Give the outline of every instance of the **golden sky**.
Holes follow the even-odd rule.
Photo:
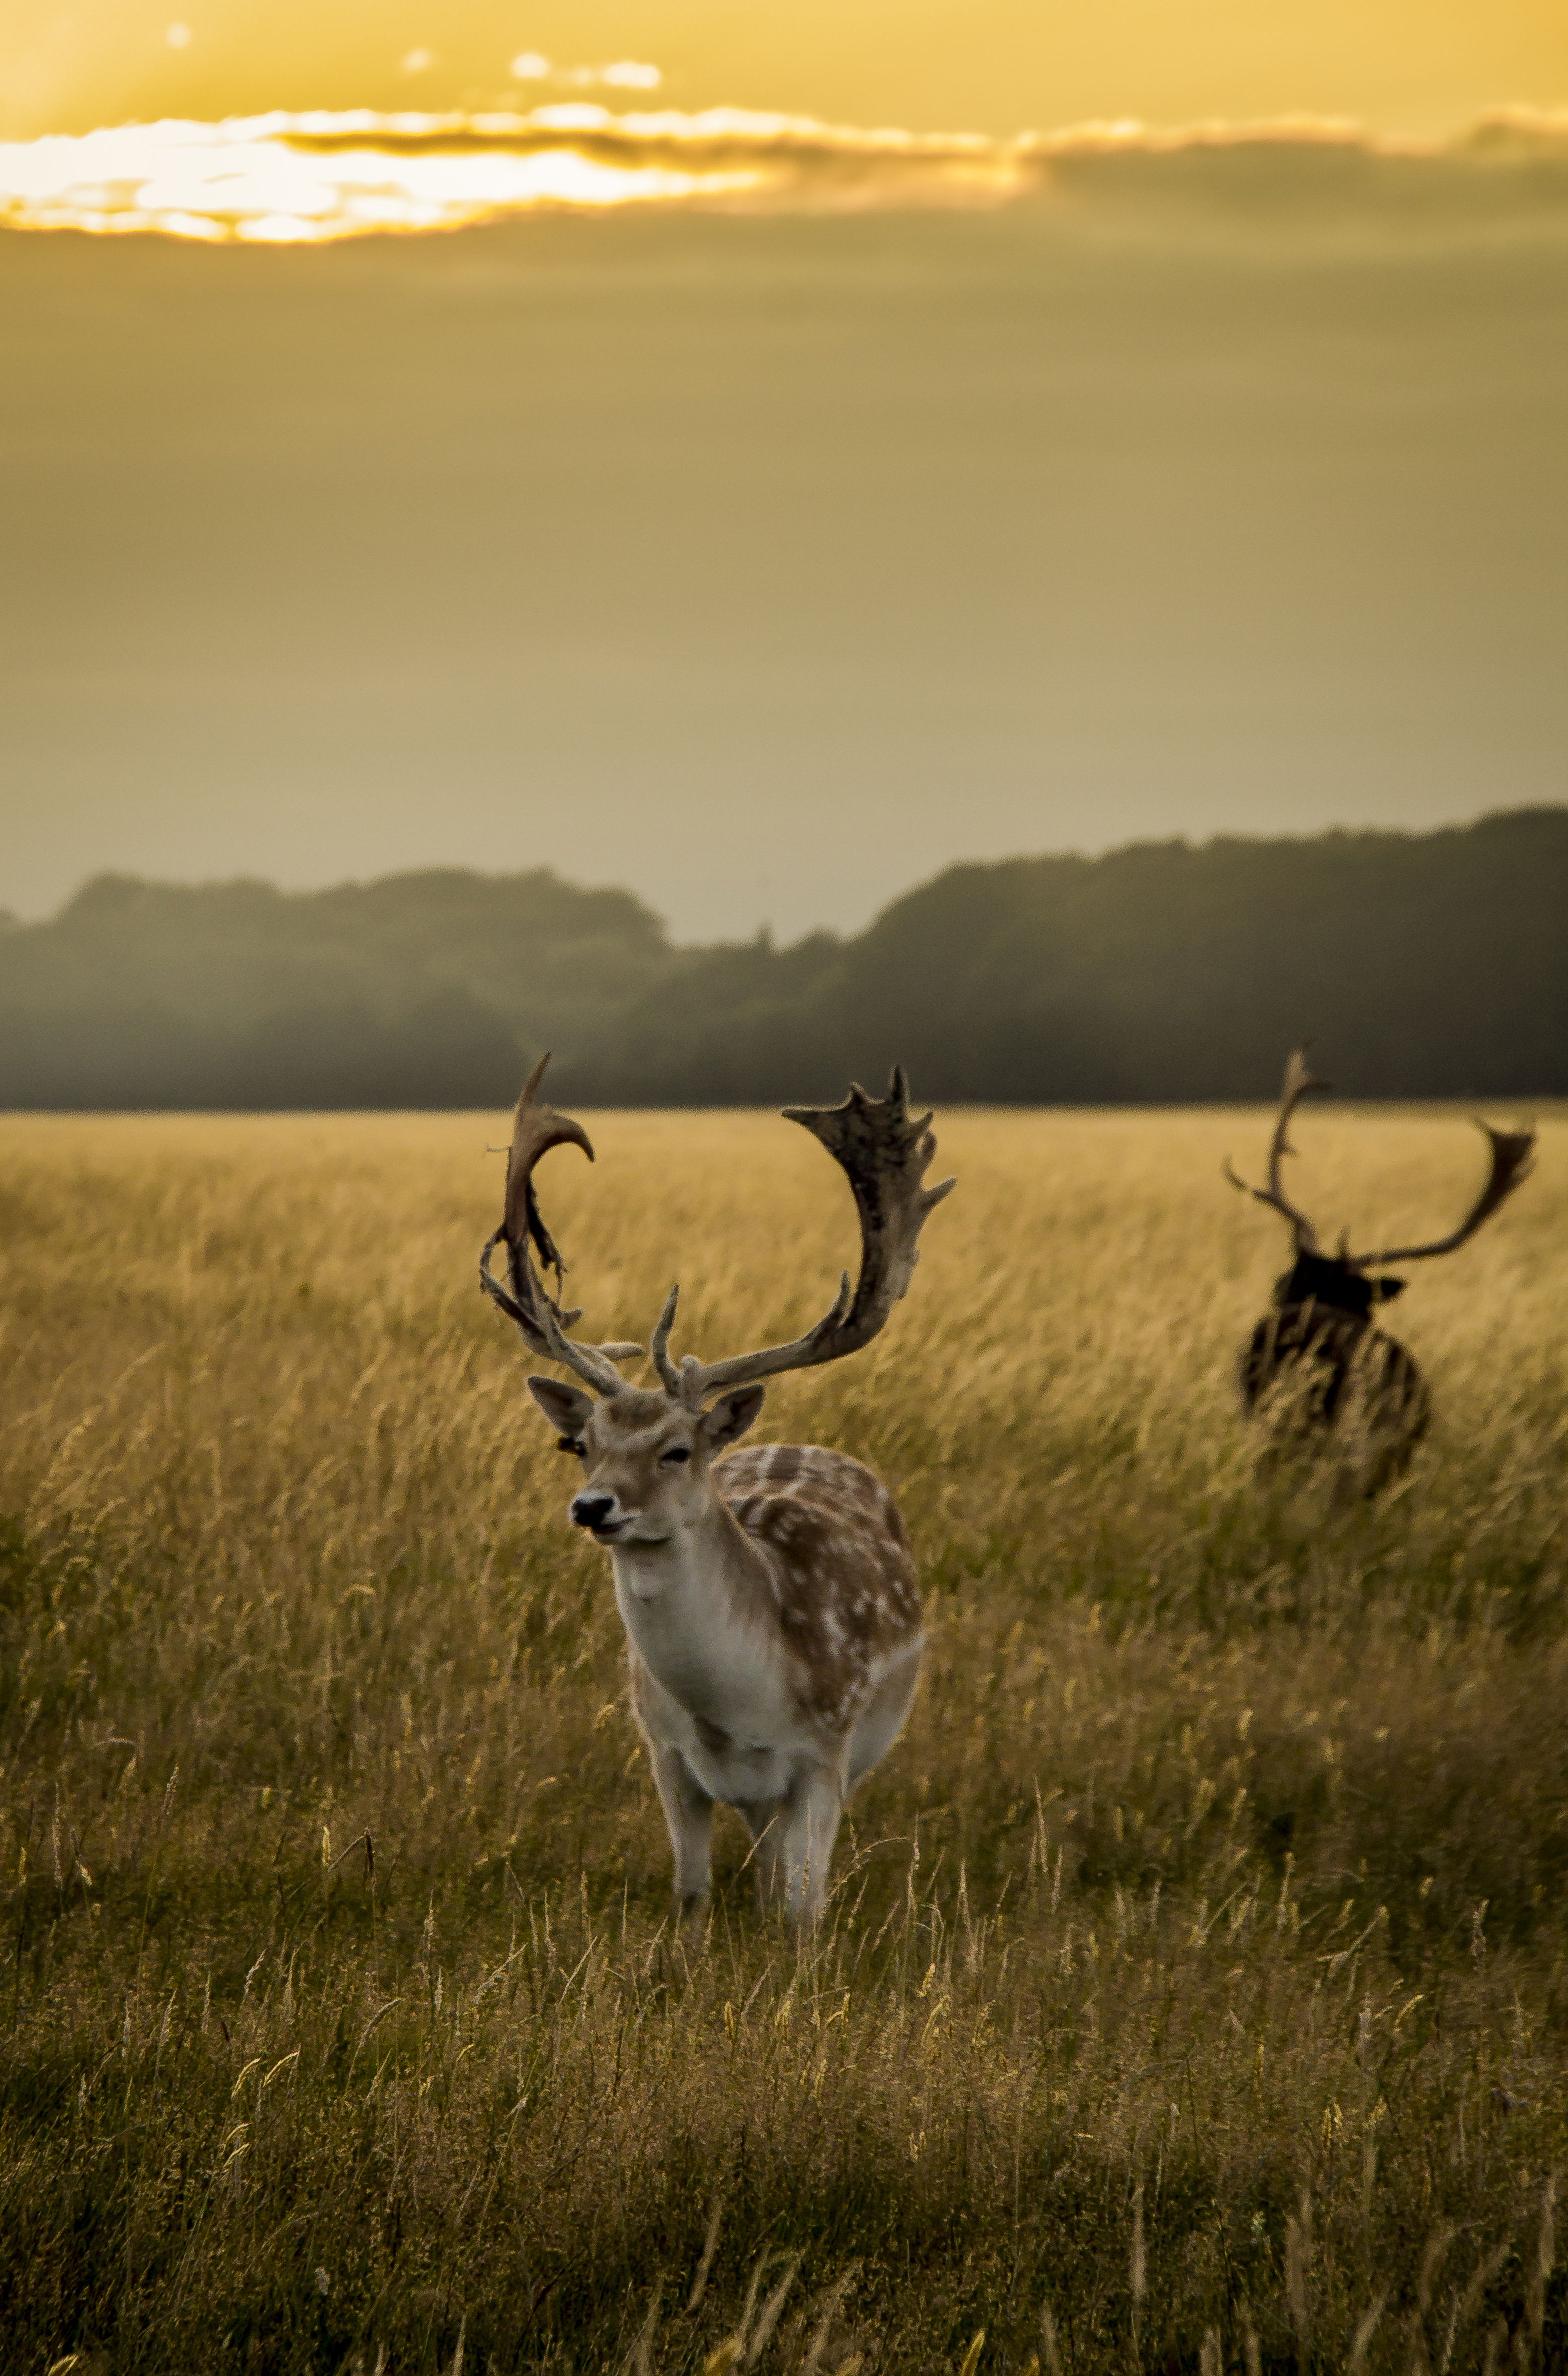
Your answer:
[[[885,900],[953,861],[1186,835],[1431,826],[1564,796],[1568,476],[1568,0],[80,0],[1,7],[0,508],[28,568],[0,577],[0,909],[43,913],[101,867],[181,880],[254,873],[303,885],[423,865],[533,866],[636,888],[691,938],[858,927]]]
[[[1568,102],[1568,6],[1563,0],[13,0],[0,16],[0,136],[18,137],[172,114],[210,118],[277,108],[517,106],[583,87],[603,67],[658,67],[661,102],[685,110],[724,102],[817,114],[836,121],[1004,132],[1113,115],[1171,123],[1201,116],[1249,117],[1300,111],[1355,116],[1385,132],[1441,133],[1498,102]],[[656,86],[629,79],[606,87],[636,98]]]

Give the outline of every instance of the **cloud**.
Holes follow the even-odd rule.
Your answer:
[[[510,113],[284,113],[217,124],[167,123],[0,145],[0,223],[15,228],[157,232],[217,241],[323,241],[377,232],[422,232],[540,210],[655,206],[794,213],[1032,204],[1054,209],[1065,224],[1207,230],[1479,237],[1523,227],[1568,230],[1568,111],[1497,109],[1448,142],[1389,141],[1346,122],[1314,117],[1163,128],[1113,121],[1003,140],[829,125],[808,118],[731,109],[619,113],[582,98]],[[517,78],[609,82],[658,75],[635,62],[561,73],[527,53],[512,64]],[[434,63],[429,51],[411,51],[402,63],[411,75]]]
[[[649,91],[660,88],[663,78],[660,68],[651,63],[624,59],[600,65],[555,66],[549,58],[536,52],[526,52],[512,59],[510,72],[513,82],[551,81],[564,88],[578,89],[603,89]]]
[[[633,60],[623,60],[608,65],[598,70],[598,79],[608,88],[647,90],[659,88],[663,78],[660,71],[655,65]]]
[[[1205,220],[1277,233],[1289,228],[1454,235],[1554,220],[1568,229],[1568,112],[1520,108],[1491,111],[1455,139],[1422,142],[1374,137],[1351,121],[1307,116],[1251,125],[1198,124],[1168,130],[1141,125],[1087,125],[1031,140],[1045,189],[1062,204],[1115,220],[1151,216],[1170,226]]]

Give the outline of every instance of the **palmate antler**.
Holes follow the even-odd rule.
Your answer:
[[[1307,1042],[1292,1050],[1287,1061],[1282,1087],[1280,1111],[1270,1147],[1267,1188],[1255,1188],[1239,1177],[1227,1157],[1222,1169],[1231,1185],[1278,1211],[1291,1225],[1298,1253],[1317,1253],[1318,1241],[1311,1221],[1285,1195],[1281,1173],[1283,1157],[1297,1152],[1289,1143],[1289,1123],[1303,1096],[1313,1091],[1327,1090],[1332,1085],[1311,1075],[1306,1059]]]
[[[559,1113],[538,1095],[549,1058],[548,1051],[533,1067],[517,1108],[508,1161],[504,1219],[481,1250],[481,1286],[517,1325],[533,1353],[564,1364],[603,1396],[615,1394],[624,1383],[613,1364],[641,1353],[636,1344],[577,1345],[564,1332],[581,1316],[580,1310],[566,1311],[550,1296],[534,1266],[531,1248],[537,1250],[541,1265],[554,1270],[558,1290],[563,1286],[565,1265],[540,1213],[532,1180],[533,1170],[543,1155],[557,1145],[575,1144],[593,1161],[594,1150],[580,1123]],[[493,1276],[490,1261],[496,1244],[503,1241],[507,1245],[510,1294]]]
[[[708,1396],[766,1377],[836,1360],[861,1348],[878,1334],[907,1290],[918,1253],[918,1236],[928,1215],[956,1185],[952,1177],[929,1189],[921,1183],[936,1148],[929,1113],[914,1121],[908,1114],[908,1084],[902,1067],[894,1066],[885,1099],[873,1099],[855,1083],[841,1105],[830,1109],[786,1108],[784,1116],[806,1128],[822,1142],[849,1178],[861,1222],[862,1247],[859,1277],[852,1290],[847,1270],[831,1310],[809,1331],[792,1342],[737,1356],[706,1366],[688,1354],[677,1367],[668,1349],[680,1290],[672,1288],[651,1341],[651,1355],[668,1394],[696,1409]]]
[[[784,1110],[825,1145],[849,1177],[861,1220],[862,1250],[859,1278],[852,1291],[847,1271],[833,1307],[813,1329],[795,1341],[705,1366],[689,1355],[677,1366],[668,1351],[680,1289],[671,1289],[649,1347],[665,1391],[693,1409],[709,1396],[769,1375],[834,1360],[860,1349],[878,1334],[910,1282],[923,1220],[956,1184],[951,1178],[928,1190],[921,1182],[935,1149],[930,1114],[910,1120],[904,1070],[895,1066],[886,1099],[873,1100],[856,1084],[837,1108]],[[576,1144],[593,1160],[592,1146],[581,1124],[553,1110],[539,1094],[548,1055],[534,1067],[517,1110],[509,1158],[504,1218],[481,1253],[481,1287],[518,1326],[532,1352],[567,1367],[602,1396],[613,1396],[624,1384],[615,1365],[641,1352],[636,1345],[581,1346],[565,1333],[581,1315],[551,1297],[534,1265],[534,1251],[562,1284],[565,1266],[540,1211],[531,1174],[541,1157],[556,1145]],[[502,1241],[507,1245],[510,1292],[493,1277],[490,1258]]]
[[[1459,1226],[1445,1237],[1424,1244],[1395,1248],[1347,1257],[1351,1267],[1360,1271],[1372,1266],[1406,1262],[1443,1254],[1463,1245],[1530,1173],[1537,1134],[1532,1130],[1503,1133],[1478,1120],[1477,1124],[1489,1143],[1490,1158],[1489,1176],[1474,1206]]]
[[[1351,1255],[1342,1236],[1336,1260],[1351,1271],[1363,1272],[1373,1267],[1450,1253],[1465,1243],[1526,1179],[1532,1168],[1536,1134],[1532,1129],[1505,1134],[1478,1121],[1490,1149],[1489,1175],[1472,1208],[1456,1229],[1442,1239],[1422,1244]],[[1267,1189],[1252,1187],[1239,1177],[1227,1158],[1222,1170],[1231,1184],[1281,1213],[1292,1224],[1298,1254],[1320,1252],[1311,1221],[1285,1196],[1281,1177],[1282,1158],[1296,1151],[1289,1146],[1289,1125],[1302,1097],[1311,1091],[1327,1089],[1331,1085],[1310,1075],[1304,1042],[1288,1059],[1282,1087],[1280,1111],[1270,1148]]]

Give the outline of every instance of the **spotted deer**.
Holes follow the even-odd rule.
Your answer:
[[[683,1912],[699,1907],[710,1889],[710,1834],[715,1803],[737,1807],[753,1837],[759,1900],[800,1922],[818,1917],[847,1794],[897,1739],[913,1698],[922,1646],[921,1596],[905,1527],[890,1493],[870,1469],[845,1455],[811,1444],[735,1449],[762,1409],[766,1377],[841,1360],[873,1341],[909,1287],[923,1220],[956,1183],[921,1184],[935,1148],[928,1116],[910,1120],[901,1068],[881,1101],[853,1085],[841,1106],[785,1111],[819,1139],[847,1174],[860,1218],[862,1253],[853,1291],[847,1271],[830,1311],[799,1339],[708,1364],[670,1353],[680,1289],[671,1289],[648,1346],[658,1386],[627,1384],[618,1365],[641,1354],[637,1345],[577,1343],[566,1333],[582,1313],[562,1309],[564,1265],[540,1211],[532,1175],[542,1155],[561,1144],[594,1153],[584,1128],[540,1099],[545,1058],[534,1068],[516,1113],[502,1223],[482,1250],[481,1282],[536,1354],[573,1372],[580,1385],[530,1374],[528,1390],[583,1470],[569,1518],[609,1550],[629,1653],[631,1695],[672,1843],[675,1896]],[[505,1244],[508,1286],[490,1267],[496,1245]]]
[[[1276,1451],[1302,1451],[1333,1436],[1349,1455],[1341,1480],[1358,1492],[1372,1495],[1403,1472],[1430,1423],[1431,1396],[1421,1371],[1407,1348],[1372,1324],[1372,1308],[1403,1293],[1406,1280],[1367,1275],[1379,1266],[1443,1255],[1463,1245],[1526,1178],[1532,1165],[1534,1132],[1503,1133],[1480,1123],[1491,1154],[1488,1177],[1469,1213],[1447,1236],[1426,1243],[1352,1255],[1343,1235],[1337,1253],[1324,1253],[1310,1219],[1286,1195],[1281,1174],[1291,1122],[1303,1097],[1332,1086],[1310,1074],[1303,1045],[1288,1058],[1265,1188],[1251,1187],[1225,1162],[1229,1183],[1278,1212],[1291,1227],[1295,1259],[1274,1286],[1272,1312],[1255,1326],[1241,1356],[1238,1380],[1244,1409],[1270,1420]]]

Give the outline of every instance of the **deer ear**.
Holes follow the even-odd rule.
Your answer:
[[[753,1425],[763,1406],[766,1390],[760,1384],[752,1384],[732,1389],[722,1395],[704,1416],[701,1426],[703,1439],[710,1449],[717,1450],[739,1441]]]
[[[1392,1301],[1404,1292],[1408,1282],[1401,1278],[1384,1277],[1372,1281],[1375,1300],[1380,1302]]]
[[[564,1437],[579,1438],[582,1434],[595,1407],[589,1396],[564,1383],[540,1375],[529,1375],[526,1381],[528,1390],[552,1426]]]

